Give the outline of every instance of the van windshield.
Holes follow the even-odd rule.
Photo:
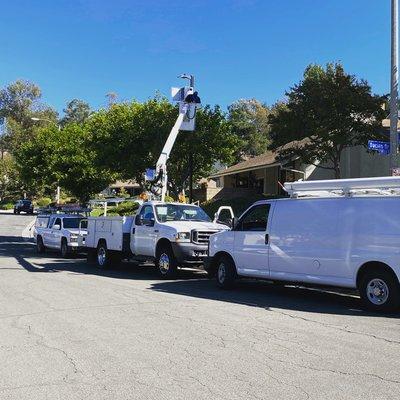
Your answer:
[[[200,207],[182,204],[183,205],[175,204],[165,204],[163,205],[156,205],[155,207],[157,218],[160,222],[177,221],[199,221],[210,222],[210,218]]]

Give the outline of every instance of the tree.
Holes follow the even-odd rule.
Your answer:
[[[58,184],[83,203],[87,202],[93,194],[98,193],[115,180],[116,175],[105,168],[103,168],[96,162],[97,156],[90,145],[92,136],[83,125],[72,123],[60,131],[54,126],[42,127],[33,139],[22,144],[16,153],[16,157],[23,182],[30,188],[49,188],[52,192]]]
[[[18,173],[15,163],[13,159],[9,154],[5,154],[0,160],[0,201],[3,201],[5,199],[11,199],[17,195],[20,191],[20,185]]]
[[[278,151],[280,158],[288,158],[297,157],[304,163],[313,164],[321,168],[330,169],[334,171],[335,178],[340,178],[340,161],[343,150],[349,147],[360,145],[366,147],[369,139],[382,139],[381,128],[381,121],[385,117],[385,113],[381,106],[385,102],[385,97],[371,94],[371,88],[367,82],[345,72],[341,64],[327,64],[326,68],[316,65],[309,65],[305,71],[302,81],[287,92],[287,102],[276,106],[269,119],[271,126],[271,149]],[[280,147],[293,141],[292,146]]]
[[[57,121],[57,114],[54,110],[40,102],[41,98],[41,91],[39,87],[33,83],[22,80],[18,80],[8,85],[6,88],[0,90],[0,118],[6,118],[6,122],[7,134],[3,140],[3,145],[6,144],[8,151],[12,151],[20,145],[24,141],[29,139],[33,135],[35,130],[38,126],[43,125],[44,121],[38,122],[33,121],[32,116],[44,120]]]
[[[235,102],[228,107],[228,119],[232,127],[232,133],[236,135],[241,142],[240,149],[236,155],[236,161],[240,161],[243,157],[260,155],[266,151],[269,141],[269,126],[268,117],[270,112],[267,106],[254,99],[247,100],[243,99]]]
[[[183,188],[187,188],[190,169],[189,164],[191,155],[193,162],[193,178],[194,182],[210,175],[216,163],[231,164],[236,158],[235,156],[241,143],[236,136],[232,134],[231,126],[227,121],[224,114],[218,106],[212,107],[207,106],[197,111],[196,122],[196,129],[192,132],[180,132],[175,145],[172,151],[168,165],[168,174],[171,194],[176,198]]]
[[[63,111],[65,115],[61,121],[61,125],[65,125],[69,123],[76,123],[80,124],[84,122],[89,116],[91,112],[90,105],[86,102],[78,99],[74,99],[68,102],[66,107]]]
[[[106,110],[102,110],[92,116],[87,122],[88,128],[92,134],[94,150],[98,155],[97,162],[120,175],[120,179],[135,179],[139,184],[143,184],[143,175],[146,168],[154,167],[178,114],[178,109],[165,99],[157,96],[143,103],[136,102],[115,104]],[[195,179],[206,176],[211,172],[213,165],[216,161],[231,162],[238,145],[236,137],[230,134],[230,126],[219,108],[206,107],[198,112],[195,132],[180,132],[168,163],[169,182],[174,190],[178,191],[183,188],[189,174],[188,157],[191,151],[194,155],[194,175]]]

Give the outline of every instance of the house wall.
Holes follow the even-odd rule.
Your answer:
[[[345,179],[350,178],[389,176],[390,163],[389,156],[386,156],[375,153],[370,153],[362,146],[358,146],[346,149],[344,149],[340,165],[341,171],[341,178]],[[309,180],[334,179],[334,171],[320,168],[317,167],[310,175],[307,179]],[[329,166],[329,164],[322,164],[322,166]],[[304,164],[302,169],[304,170]]]

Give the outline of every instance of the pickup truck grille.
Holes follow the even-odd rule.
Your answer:
[[[202,244],[207,245],[209,241],[210,236],[215,233],[219,232],[219,230],[213,230],[203,231],[193,230],[192,233],[192,242],[196,244]]]

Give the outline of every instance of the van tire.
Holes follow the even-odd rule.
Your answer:
[[[71,251],[68,245],[66,238],[62,238],[61,242],[60,253],[63,258],[68,258],[70,257]]]
[[[394,274],[384,269],[378,269],[376,270],[369,270],[361,277],[358,288],[359,290],[361,299],[365,308],[372,311],[391,311],[398,310],[400,306],[400,285],[398,279]]]
[[[42,237],[40,236],[38,236],[36,240],[36,249],[38,254],[43,254],[45,252],[45,248]]]
[[[218,286],[223,289],[231,289],[234,285],[237,278],[237,274],[235,266],[233,261],[229,256],[223,255],[218,258],[216,265],[216,281]]]
[[[156,266],[160,276],[164,279],[169,279],[174,278],[177,274],[178,268],[177,261],[170,245],[163,244],[157,249],[156,260]]]

